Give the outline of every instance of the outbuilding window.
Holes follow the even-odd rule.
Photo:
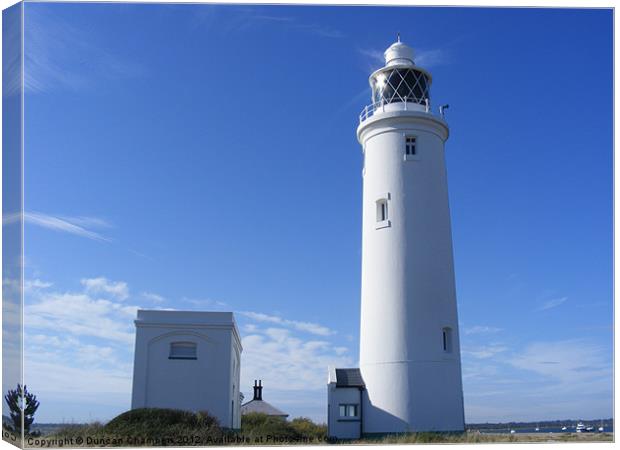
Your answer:
[[[340,404],[339,407],[340,417],[357,417],[358,413],[358,405],[356,404]]]
[[[192,342],[172,342],[170,345],[170,350],[169,359],[174,359],[197,360],[197,347],[196,343]]]

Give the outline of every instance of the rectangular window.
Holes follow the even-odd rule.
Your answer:
[[[452,351],[452,332],[451,328],[447,327],[444,327],[442,331],[443,347],[443,351],[448,353]]]
[[[340,416],[343,417],[357,417],[358,413],[357,412],[358,408],[358,404],[340,404],[339,407]]]
[[[170,350],[169,359],[176,359],[197,360],[197,347],[196,343],[190,342],[174,342],[170,344]]]
[[[416,137],[412,136],[406,136],[405,141],[405,155],[408,156],[412,156],[416,155]]]
[[[377,222],[382,222],[386,220],[388,220],[388,210],[387,199],[381,199],[377,201]]]

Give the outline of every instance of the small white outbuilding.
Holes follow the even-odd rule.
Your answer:
[[[161,310],[138,310],[136,324],[136,339],[132,399],[132,409],[143,408],[168,408],[195,411],[207,411],[218,419],[222,427],[240,429],[240,406],[241,400],[239,388],[241,345],[238,329],[232,312],[165,311]]]

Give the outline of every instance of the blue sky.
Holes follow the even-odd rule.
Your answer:
[[[417,64],[433,72],[432,105],[447,103],[451,135],[446,147],[462,350],[465,409],[467,422],[611,417],[612,409],[612,18],[611,10],[164,5],[27,3],[25,10],[26,383],[40,397],[39,422],[106,420],[130,407],[134,320],[136,308],[235,310],[243,339],[242,388],[249,397],[253,379],[263,378],[265,399],[292,415],[326,419],[326,365],[355,366],[358,358],[361,228],[361,151],[354,135],[360,110],[371,101],[367,78],[400,30],[403,41],[415,47]]]

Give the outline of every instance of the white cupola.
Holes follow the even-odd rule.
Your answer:
[[[387,49],[384,53],[386,63],[386,67],[397,65],[404,66],[414,66],[414,52],[412,48],[405,44],[400,41],[400,34],[398,40]]]

